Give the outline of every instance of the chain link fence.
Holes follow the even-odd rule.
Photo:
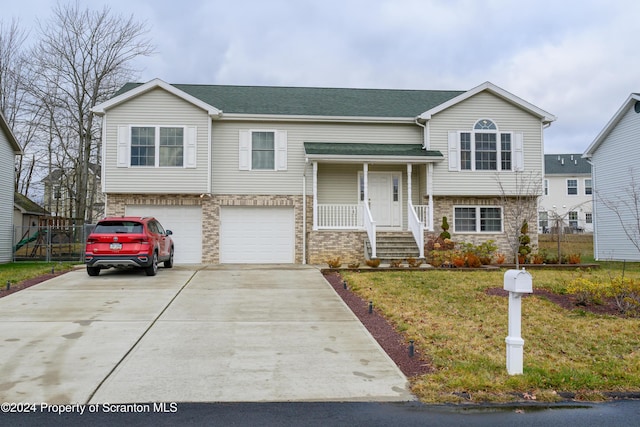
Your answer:
[[[45,225],[26,227],[14,226],[13,261],[45,261],[49,262],[62,261],[84,261],[84,251],[86,239],[96,225],[68,225],[64,224],[52,225]]]

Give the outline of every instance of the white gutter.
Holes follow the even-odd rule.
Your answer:
[[[303,203],[303,221],[302,228],[303,233],[302,240],[303,238],[302,253],[303,257],[302,260],[302,264],[306,264],[306,221],[307,223],[306,216],[306,174],[308,162],[308,159],[305,159],[305,162],[303,170],[302,183],[303,189],[302,187]]]

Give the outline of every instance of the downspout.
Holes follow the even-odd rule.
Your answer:
[[[303,240],[302,251],[302,264],[306,264],[306,221],[307,223],[306,216],[306,175],[308,162],[308,158],[305,158],[305,162],[303,170],[302,183],[303,188],[302,189],[303,201],[302,203],[303,207],[303,211],[302,215],[303,219],[302,229],[303,233],[302,240]]]
[[[433,217],[433,197],[432,193],[433,187],[432,181],[433,175],[433,163],[428,163],[426,166],[427,169],[426,174],[426,191],[428,198],[428,223],[426,224],[427,230],[432,232],[434,230]],[[415,124],[423,128],[423,149],[428,150],[430,146],[429,140],[430,126],[430,121],[426,119],[424,125],[419,122],[419,117],[415,117]]]

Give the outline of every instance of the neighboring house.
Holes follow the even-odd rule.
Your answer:
[[[637,225],[640,220],[640,215],[637,210],[640,206],[640,135],[640,93],[631,94],[587,149],[583,155],[592,165],[594,199],[594,256],[596,260],[623,260],[640,261],[640,251],[626,234],[625,228],[629,231],[636,243],[640,245],[640,232]],[[625,224],[624,229],[620,220]]]
[[[13,218],[14,232],[14,247],[21,242],[25,242],[37,237],[37,234],[40,230],[40,226],[41,218],[49,216],[49,212],[27,197],[15,191],[14,196],[14,214]]]
[[[157,78],[144,84],[126,84],[114,98],[93,108],[94,113],[103,117],[103,183],[107,215],[153,215],[174,233],[177,263],[323,263],[330,257],[340,256],[344,263],[377,255],[378,244],[394,230],[408,236],[420,256],[426,239],[439,233],[442,216],[448,217],[452,239],[478,243],[492,238],[507,253],[500,185],[512,192],[517,183],[515,171],[543,174],[543,131],[556,117],[488,82],[467,91],[398,90],[196,85],[171,85]],[[365,256],[365,241],[372,246]]]
[[[539,233],[557,232],[557,227],[562,227],[560,231],[564,233],[587,232],[593,232],[592,190],[591,165],[579,154],[545,154],[545,167],[543,185],[543,194],[539,202]]]
[[[22,151],[12,131],[9,127],[3,114],[0,111],[0,263],[8,262],[12,260],[13,250],[13,213],[15,182],[15,156],[22,154]]]
[[[55,217],[70,218],[77,218],[75,199],[76,184],[74,171],[67,171],[59,169],[55,169],[42,180],[44,187],[44,207],[51,212],[51,216]],[[100,167],[93,163],[89,163],[88,188],[91,189],[95,185],[97,189],[96,193],[88,192],[87,206],[93,206],[87,218],[89,223],[94,223],[104,216],[104,196],[100,190],[101,186],[100,180],[101,176]]]

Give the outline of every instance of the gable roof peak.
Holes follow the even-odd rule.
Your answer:
[[[93,107],[91,111],[95,114],[100,116],[105,114],[107,110],[127,101],[128,100],[155,89],[160,88],[206,111],[210,116],[219,116],[223,112],[215,107],[214,107],[168,83],[159,78],[154,78],[148,82],[140,85]]]
[[[433,115],[474,96],[479,93],[487,91],[519,107],[540,118],[543,124],[549,124],[556,120],[556,116],[545,111],[490,82],[487,81],[436,107],[426,111],[419,116],[420,119],[426,120],[430,120]]]

